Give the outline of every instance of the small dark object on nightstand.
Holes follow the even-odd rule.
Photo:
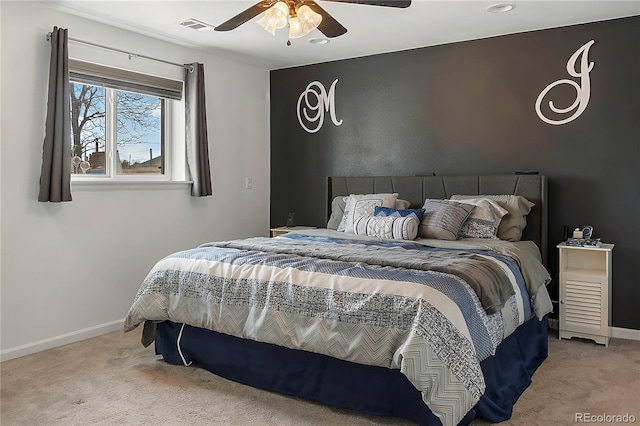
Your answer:
[[[286,224],[287,229],[288,228],[291,228],[295,226],[294,219],[294,213],[292,212],[290,213],[288,213]]]

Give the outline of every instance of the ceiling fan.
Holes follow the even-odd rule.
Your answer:
[[[290,28],[289,37],[294,38],[303,36],[316,28],[328,38],[338,37],[346,33],[348,30],[313,0],[262,0],[223,23],[215,27],[215,31],[231,31],[265,11],[265,16],[258,22],[264,29],[275,35],[275,29],[284,28],[288,24]],[[404,8],[410,6],[412,0],[326,0],[337,2],[389,7]]]

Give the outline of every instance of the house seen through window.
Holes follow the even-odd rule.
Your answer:
[[[120,175],[162,175],[165,171],[165,145],[164,124],[166,113],[165,100],[158,97],[127,91],[95,86],[81,82],[72,81],[70,89],[71,97],[71,115],[72,173],[78,175],[108,176],[112,177]]]

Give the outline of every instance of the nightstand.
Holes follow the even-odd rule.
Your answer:
[[[599,247],[584,247],[570,246],[562,243],[557,246],[559,250],[559,287],[560,293],[559,316],[559,338],[579,337],[593,340],[597,343],[608,346],[610,336],[612,267],[612,251],[615,244],[603,244]]]
[[[281,227],[273,228],[269,231],[271,231],[271,237],[275,237],[279,236],[284,235],[292,231],[301,230],[317,229],[316,227],[302,226],[296,226],[292,227]]]

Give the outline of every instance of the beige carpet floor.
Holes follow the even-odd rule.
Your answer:
[[[166,364],[154,355],[152,348],[144,348],[139,344],[140,330],[129,333],[115,332],[80,342],[1,363],[0,423],[4,426],[23,425],[322,425],[406,425],[411,423],[399,419],[374,417],[260,390],[228,381],[201,369]],[[576,425],[576,413],[617,415],[632,414],[640,425],[640,342],[614,338],[608,349],[587,340],[576,339],[559,341],[551,330],[549,357],[534,376],[533,382],[516,404],[512,418],[504,425]],[[487,425],[482,421],[475,421],[473,425]]]

